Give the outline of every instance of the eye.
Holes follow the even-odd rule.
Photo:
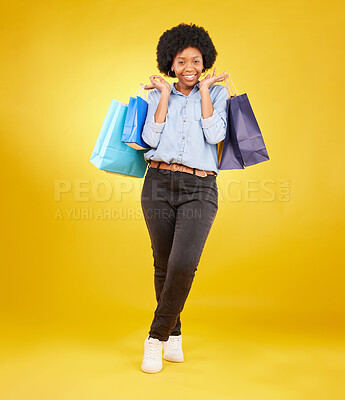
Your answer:
[[[183,62],[184,61],[180,61],[179,64],[182,64]]]
[[[195,60],[195,63],[199,63],[201,61]]]

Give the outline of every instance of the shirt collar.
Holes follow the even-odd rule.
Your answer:
[[[175,82],[174,82],[170,84],[171,88],[171,92],[175,93],[176,94],[185,96],[181,93],[182,92],[177,91],[174,85]],[[191,94],[194,90],[195,91],[199,90],[199,81],[193,88],[191,92],[190,92]]]

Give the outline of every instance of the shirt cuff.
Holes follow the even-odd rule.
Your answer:
[[[165,124],[165,122],[161,123],[156,123],[154,120],[155,116],[153,115],[152,119],[151,117],[150,125],[153,130],[158,133],[161,133],[163,131]]]
[[[220,115],[217,111],[216,109],[213,110],[213,114],[211,117],[205,118],[207,119],[201,118],[202,129],[203,128],[209,128],[219,121],[219,119],[221,119]]]

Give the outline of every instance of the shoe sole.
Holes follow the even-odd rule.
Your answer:
[[[143,372],[146,373],[152,374],[161,372],[163,368],[157,371],[150,371],[142,369]]]
[[[174,362],[178,362],[176,363],[183,362],[184,360],[184,358],[180,359],[171,359],[167,356],[164,356],[163,354],[163,359],[167,361]]]

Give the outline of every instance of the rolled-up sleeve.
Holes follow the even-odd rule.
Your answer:
[[[157,148],[160,141],[161,135],[165,126],[165,122],[161,123],[158,123],[154,121],[155,116],[154,116],[158,106],[160,99],[161,94],[159,90],[154,89],[149,92],[147,100],[148,104],[148,109],[146,118],[142,133],[142,138],[146,144],[153,148]]]
[[[224,86],[218,85],[222,88],[218,92],[213,102],[213,109],[214,107],[213,115],[207,119],[201,118],[201,123],[203,130],[205,139],[208,143],[212,144],[216,144],[220,142],[225,138],[226,134],[227,122],[228,118],[227,113],[227,90]]]

